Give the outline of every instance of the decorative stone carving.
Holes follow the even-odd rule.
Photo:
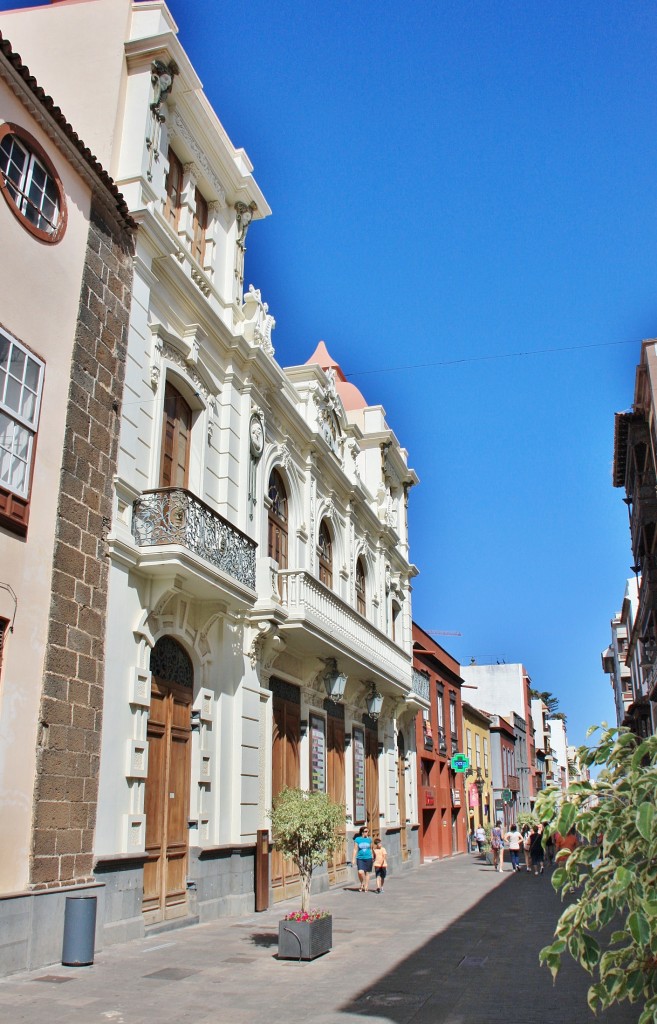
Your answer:
[[[163,62],[156,59],[151,66],[151,80],[153,88],[153,99],[150,106],[151,110],[159,122],[164,122],[165,118],[161,111],[161,104],[166,101],[172,90],[175,76],[180,72],[174,61],[167,65]]]
[[[226,205],[226,195],[225,190],[203,151],[182,118],[177,109],[170,118],[169,133],[171,137],[180,136],[189,149],[193,152],[196,164],[209,184],[216,198],[214,202],[219,203],[219,208],[223,209]]]
[[[249,204],[239,201],[235,203],[237,233],[236,240],[235,277],[237,284],[237,300],[241,302],[243,292],[244,270],[244,256],[246,251],[245,238],[257,207],[254,201]]]
[[[270,356],[274,356],[274,349],[271,339],[272,332],[276,324],[274,317],[270,314],[268,304],[262,301],[261,292],[251,284],[242,307],[245,319],[243,330],[245,338],[253,344],[260,347]]]
[[[255,635],[253,637],[248,653],[251,665],[255,669],[259,664],[261,669],[266,673],[270,671],[276,658],[285,650],[286,644],[274,623],[270,621],[262,621],[257,623]]]

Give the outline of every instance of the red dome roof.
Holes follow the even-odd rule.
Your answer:
[[[339,364],[329,354],[324,341],[320,341],[313,354],[307,361],[306,365],[313,364],[319,365],[323,370],[334,369],[336,374],[336,389],[346,411],[352,411],[367,408],[367,403],[363,395],[355,385],[346,380],[345,376]]]

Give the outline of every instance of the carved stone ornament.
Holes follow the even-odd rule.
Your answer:
[[[209,389],[193,366],[190,366],[189,354],[186,358],[175,348],[169,342],[160,340],[162,356],[175,364],[185,371],[186,376],[192,381],[195,386],[195,390],[202,396],[205,402],[208,402],[209,393]]]
[[[216,173],[209,163],[207,157],[187,126],[177,109],[170,118],[169,133],[170,137],[180,136],[188,148],[193,152],[196,164],[209,184],[215,197],[215,202],[219,202],[222,210],[226,205],[226,193]]]
[[[151,103],[151,109],[160,122],[164,122],[165,118],[161,112],[161,104],[166,101],[172,90],[173,86],[174,78],[180,71],[174,61],[167,65],[163,62],[159,60],[154,60],[151,66],[151,80],[153,88],[153,100]]]
[[[286,644],[273,622],[264,621],[257,623],[255,635],[252,640],[248,653],[251,665],[255,669],[258,664],[265,673],[269,671],[277,657],[285,650]]]
[[[237,201],[235,205],[237,229],[237,245],[244,249],[245,243],[246,235],[254,214],[257,208],[256,202],[252,202],[248,205],[241,201]]]
[[[260,291],[251,284],[245,297],[242,309],[244,316],[244,324],[243,331],[245,339],[253,344],[262,348],[268,355],[273,356],[274,352],[271,336],[276,324],[274,317],[270,314],[268,304],[263,302]]]

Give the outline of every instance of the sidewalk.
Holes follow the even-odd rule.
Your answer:
[[[0,1019],[28,1024],[148,1024],[259,1024],[264,1021],[323,1024],[417,1024],[585,1024],[635,1024],[640,1012],[628,1003],[594,1019],[586,1004],[587,975],[567,959],[554,988],[548,970],[538,967],[538,950],[549,941],[561,904],[546,875],[496,873],[476,856],[463,855],[388,878],[384,895],[362,894],[354,889],[336,889],[314,900],[333,913],[333,952],[308,964],[276,960],[277,925],[289,903],[244,919],[227,919],[109,948],[97,954],[95,965],[85,968],[54,967],[15,976],[0,982]]]

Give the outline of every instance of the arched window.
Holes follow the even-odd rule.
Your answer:
[[[186,688],[192,688],[194,676],[192,661],[180,644],[172,638],[165,635],[157,641],[151,652],[150,663],[151,673],[162,681],[179,685]]]
[[[286,569],[288,565],[288,500],[285,486],[280,474],[277,470],[273,470],[269,478],[268,493],[269,502],[268,519],[268,553],[270,558],[277,562],[280,569]]]
[[[365,617],[366,613],[366,594],[365,571],[362,559],[358,558],[356,564],[355,582],[356,602],[356,606],[358,613]]]
[[[52,163],[38,142],[25,130],[14,124],[7,122],[0,127],[0,190],[13,213],[30,233],[44,242],[55,243],[63,236],[66,225],[66,206],[62,184]]]
[[[329,588],[332,588],[333,574],[332,549],[332,544],[331,537],[327,523],[324,519],[320,525],[318,537],[319,561],[319,578],[322,583]]]
[[[163,416],[160,480],[160,487],[186,487],[188,480],[189,454],[192,419],[192,409],[171,382],[166,381]]]

